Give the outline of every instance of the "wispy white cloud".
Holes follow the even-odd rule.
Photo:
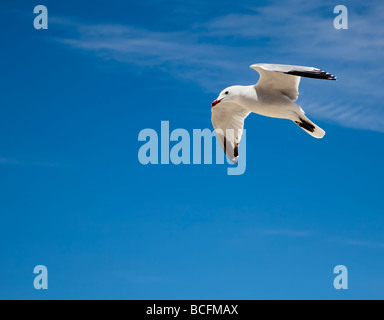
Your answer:
[[[282,8],[281,3],[274,2],[257,8],[250,8],[247,13],[236,13],[220,16],[177,32],[165,32],[125,25],[107,24],[85,24],[63,19],[56,19],[52,22],[74,29],[71,37],[57,38],[60,42],[73,48],[90,52],[102,58],[138,65],[142,68],[158,68],[177,77],[196,81],[208,91],[216,92],[224,86],[243,82],[247,79],[257,80],[256,74],[252,77],[247,65],[258,62],[305,64],[323,68],[339,76],[340,80],[337,89],[326,89],[333,95],[325,97],[316,91],[319,81],[305,83],[310,89],[313,100],[307,99],[299,102],[310,116],[349,127],[384,132],[383,84],[384,63],[381,58],[384,47],[384,29],[382,19],[384,12],[384,3],[378,3],[374,6],[368,6],[361,2],[364,14],[350,10],[348,30],[335,30],[333,26],[334,13],[332,5],[301,0],[295,0]],[[344,98],[336,99],[337,92],[343,92]]]
[[[354,239],[338,238],[333,238],[335,237],[327,239],[330,241],[341,244],[354,246],[361,247],[365,247],[375,249],[384,249],[384,242],[371,241]]]
[[[313,233],[307,230],[303,230],[285,229],[262,229],[264,230],[260,230],[260,234],[264,235],[265,236],[274,236],[293,237],[308,237],[313,235]]]
[[[32,161],[26,161],[10,158],[6,158],[2,157],[1,159],[0,157],[0,167],[1,165],[6,166],[6,165],[17,166],[27,166],[46,167],[68,167],[67,165],[56,162],[52,162]]]
[[[302,104],[305,108],[306,112],[315,118],[337,124],[359,129],[367,129],[379,132],[384,132],[384,108],[380,106],[367,107],[363,105],[354,105],[352,101],[348,104],[338,103],[340,104],[332,103],[327,103],[323,104],[319,102],[308,101],[306,103],[305,100]]]
[[[218,79],[223,70],[234,73],[236,66],[228,62],[232,59],[227,47],[223,45],[199,42],[199,35],[189,31],[171,32],[161,32],[123,25],[107,24],[108,25],[91,24],[87,25],[62,19],[55,19],[54,23],[64,24],[76,30],[76,36],[69,38],[57,38],[56,40],[77,49],[88,51],[103,59],[138,65],[142,68],[151,68],[156,67],[179,78],[192,79],[212,91],[217,91],[223,83],[213,82],[212,79]]]
[[[0,158],[0,164],[5,165],[16,165],[21,163],[17,160],[8,158]]]
[[[289,228],[266,228],[252,228],[247,230],[246,234],[253,236],[255,235],[263,237],[282,237],[295,239],[296,238],[303,238],[323,240],[332,242],[337,243],[341,245],[363,247],[369,247],[375,249],[384,249],[384,242],[365,240],[361,240],[353,238],[345,238],[334,236],[329,236],[323,235],[313,230],[308,230]]]

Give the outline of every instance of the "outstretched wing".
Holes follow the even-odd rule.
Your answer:
[[[238,149],[243,131],[245,118],[249,115],[250,112],[239,105],[235,103],[224,101],[212,108],[212,115],[211,120],[216,133],[217,138],[219,142],[225,153],[232,162],[236,164],[238,155]]]
[[[256,85],[256,87],[268,90],[274,90],[279,91],[294,101],[296,101],[299,94],[298,89],[300,81],[300,77],[303,77],[332,80],[337,80],[336,77],[322,70],[316,68],[299,66],[270,64],[256,64],[249,66],[259,72],[260,76],[260,79]]]

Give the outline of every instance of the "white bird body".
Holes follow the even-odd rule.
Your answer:
[[[231,88],[237,88],[239,96],[237,100],[238,104],[242,106],[251,112],[261,115],[274,118],[280,118],[294,120],[290,117],[292,117],[292,112],[300,112],[301,108],[294,103],[288,98],[282,94],[276,95],[276,93],[261,89],[261,88],[258,89],[253,85],[249,86],[235,86]]]
[[[316,138],[323,138],[325,131],[316,125],[306,117],[302,108],[295,103],[299,94],[298,89],[301,76],[322,79],[335,80],[337,78],[319,69],[308,67],[266,64],[258,64],[250,66],[260,73],[260,80],[256,85],[244,86],[232,86],[225,89],[221,92],[219,96],[212,104],[212,122],[220,143],[228,157],[235,163],[237,162],[238,152],[238,146],[240,142],[245,119],[251,112],[268,117],[292,120],[305,131],[312,136]]]

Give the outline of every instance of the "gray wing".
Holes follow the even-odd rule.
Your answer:
[[[212,108],[212,115],[211,120],[216,133],[217,138],[219,142],[225,153],[232,162],[236,164],[238,155],[238,149],[243,131],[244,123],[245,118],[249,115],[250,112],[239,105],[235,103],[224,101]]]
[[[271,90],[275,90],[279,91],[294,101],[297,100],[299,93],[298,89],[300,81],[300,77],[303,77],[332,80],[337,80],[336,77],[322,70],[316,68],[299,66],[271,64],[256,64],[249,66],[259,72],[260,76],[260,80],[255,86]]]

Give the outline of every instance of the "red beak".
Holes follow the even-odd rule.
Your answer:
[[[213,107],[219,103],[219,101],[220,103],[222,99],[218,100],[217,99],[213,101],[211,105],[211,107]]]

